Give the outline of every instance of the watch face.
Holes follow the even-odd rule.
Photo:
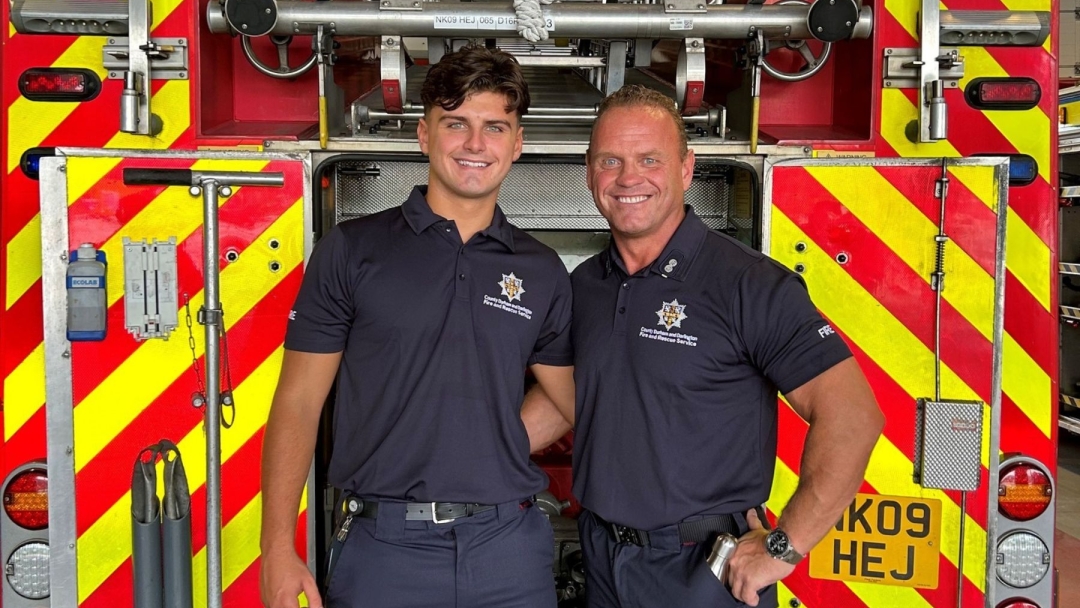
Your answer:
[[[769,533],[766,539],[766,548],[768,553],[774,557],[782,555],[788,550],[790,545],[787,535],[783,531],[776,529]]]

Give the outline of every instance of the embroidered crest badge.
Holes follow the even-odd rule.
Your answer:
[[[523,280],[516,277],[513,272],[508,275],[502,275],[502,281],[497,283],[501,289],[501,295],[507,297],[508,301],[512,302],[516,300],[521,301],[521,295],[526,292],[523,288]]]
[[[684,312],[686,305],[681,305],[676,298],[671,302],[664,302],[660,310],[655,312],[659,318],[658,325],[664,325],[667,330],[674,328],[681,328],[681,321],[686,319],[687,315]]]

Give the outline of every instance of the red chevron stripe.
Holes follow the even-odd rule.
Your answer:
[[[256,599],[260,597],[260,560],[256,559],[223,593],[222,602],[222,608],[248,608],[255,605]]]
[[[190,396],[195,387],[194,379],[186,372],[174,382],[85,466],[77,476],[76,487],[91,487],[93,491],[78,491],[77,533],[81,535],[109,509],[129,488],[129,480],[126,475],[116,475],[116,470],[129,470],[138,449],[156,442],[162,437],[181,438],[202,422],[202,414],[190,406]],[[233,346],[243,344],[243,349],[230,352],[234,384],[239,385],[280,345],[287,321],[280,303],[289,302],[299,288],[302,277],[302,270],[298,267],[267,295],[262,302],[229,329],[228,336]],[[238,407],[238,415],[243,415],[243,402]],[[205,358],[200,356],[200,366],[204,365]]]
[[[222,488],[228,488],[227,493],[223,490],[221,520],[224,527],[260,492],[261,477],[260,462],[263,432],[261,430],[248,440],[240,450],[222,466]],[[192,494],[192,550],[196,553],[206,545],[206,489],[205,484]]]
[[[43,317],[41,284],[39,280],[7,311],[2,314],[13,321],[4,325],[4,346],[0,355],[1,375],[5,378],[21,364],[43,340]]]
[[[3,474],[6,476],[10,469],[32,460],[39,459],[46,460],[47,454],[45,408],[40,408],[14,434],[3,446],[2,452],[4,459],[4,465]]]

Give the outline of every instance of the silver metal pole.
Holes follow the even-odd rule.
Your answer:
[[[553,21],[552,36],[572,38],[680,39],[689,37],[711,39],[745,39],[756,31],[762,31],[766,39],[809,39],[814,38],[807,24],[809,5],[708,5],[706,12],[693,13],[693,30],[671,29],[672,14],[666,12],[664,4],[605,4],[578,2],[548,4],[543,9],[544,15]],[[277,3],[278,14],[276,24],[269,34],[284,35],[313,35],[319,25],[327,26],[333,35],[367,35],[470,38],[518,37],[514,26],[515,12],[511,2],[428,2],[416,11],[380,10],[380,2],[307,2],[292,0],[282,0]],[[230,32],[220,4],[210,2],[207,11],[207,22],[211,32],[222,34]],[[853,29],[853,38],[868,38],[872,28],[872,10],[864,5]]]
[[[206,494],[207,608],[222,608],[221,502],[220,390],[220,356],[219,345],[221,324],[219,286],[218,245],[219,235],[218,212],[218,180],[204,176],[200,182],[203,192],[204,211],[203,260],[205,323],[206,402],[204,423],[206,432]]]

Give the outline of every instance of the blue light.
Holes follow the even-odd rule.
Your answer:
[[[1009,176],[1010,185],[1024,185],[1034,181],[1038,173],[1038,165],[1033,157],[1026,155],[1010,155]]]
[[[35,180],[39,179],[40,167],[40,162],[43,157],[50,157],[55,156],[55,148],[51,147],[36,147],[28,149],[24,152],[20,160],[20,167],[25,175],[29,178]]]

